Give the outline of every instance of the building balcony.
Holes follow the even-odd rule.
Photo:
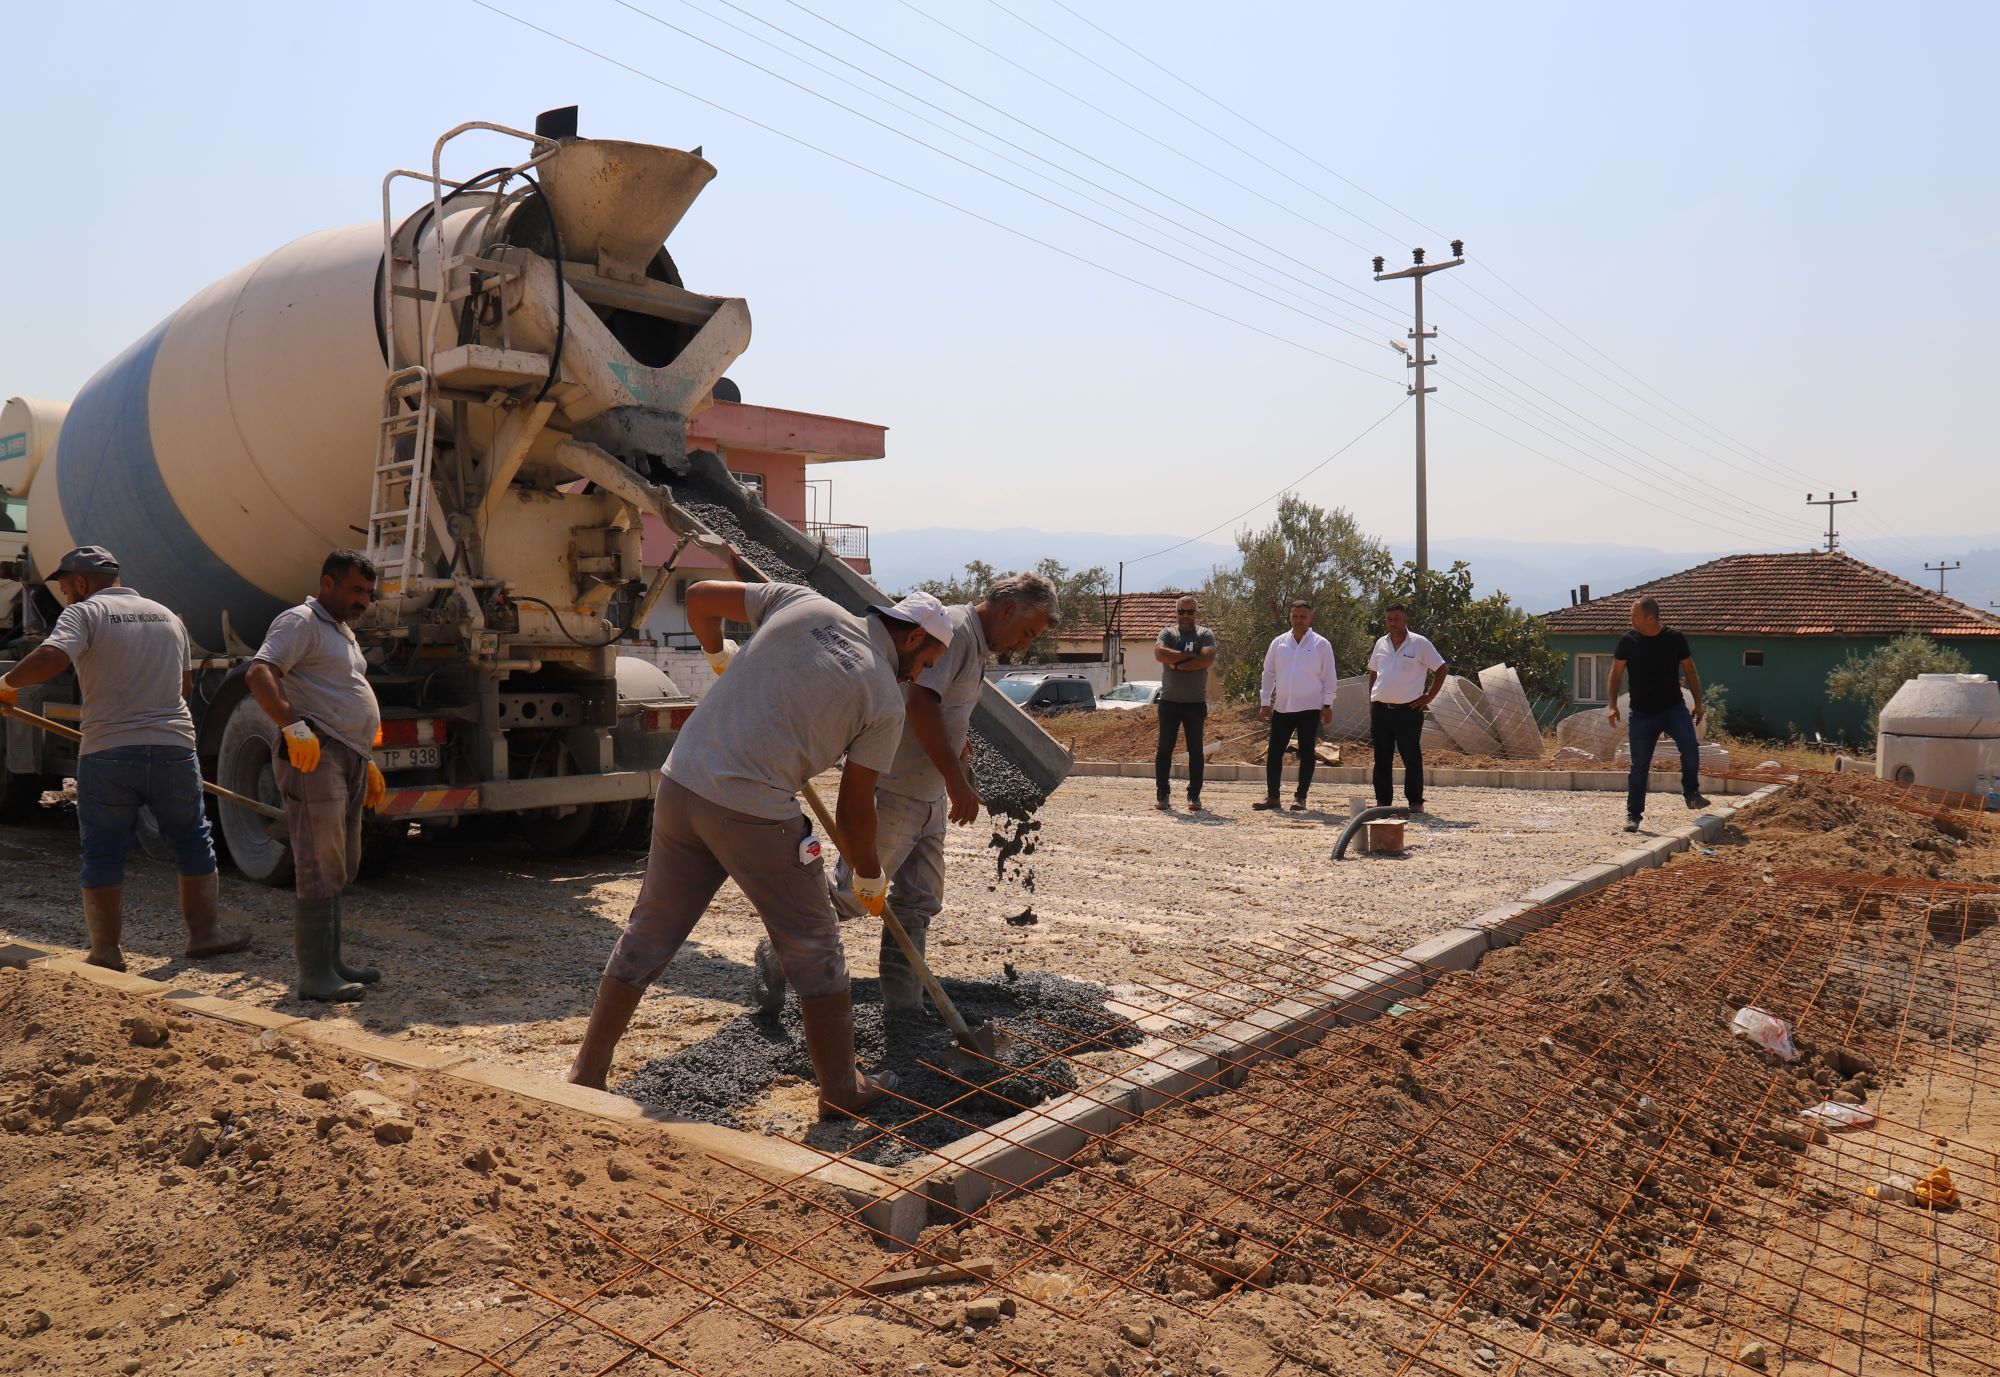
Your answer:
[[[838,558],[865,568],[869,555],[869,527],[864,525],[807,520],[804,529],[809,538],[823,545]]]

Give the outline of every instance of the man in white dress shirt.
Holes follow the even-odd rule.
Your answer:
[[[1389,806],[1393,792],[1393,755],[1400,754],[1405,768],[1404,787],[1411,812],[1422,814],[1424,785],[1421,744],[1424,714],[1447,678],[1447,662],[1427,637],[1409,630],[1408,609],[1398,602],[1385,609],[1386,634],[1375,643],[1369,662],[1371,732],[1374,756],[1373,782],[1377,806]]]
[[[1290,607],[1290,629],[1273,639],[1264,658],[1259,699],[1261,718],[1270,724],[1267,764],[1267,797],[1252,807],[1259,810],[1277,810],[1284,754],[1293,737],[1298,741],[1299,775],[1292,811],[1304,811],[1314,769],[1318,728],[1330,722],[1336,691],[1337,673],[1335,655],[1330,641],[1311,629],[1312,611],[1310,601],[1296,599]]]

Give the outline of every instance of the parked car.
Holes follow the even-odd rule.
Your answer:
[[[1096,696],[1088,679],[1083,675],[1044,674],[1031,677],[1008,676],[995,684],[1002,693],[1026,711],[1051,715],[1076,711],[1094,711],[1098,706]]]
[[[1097,707],[1107,710],[1131,710],[1154,704],[1158,701],[1162,686],[1160,681],[1137,680],[1119,684],[1098,697]]]

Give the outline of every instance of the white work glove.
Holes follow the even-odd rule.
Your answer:
[[[704,650],[704,655],[713,672],[719,677],[723,675],[738,651],[738,644],[732,639],[724,638],[721,648],[715,651]]]
[[[871,917],[880,917],[884,910],[889,879],[885,873],[870,878],[856,873],[853,878],[852,889],[857,899]]]

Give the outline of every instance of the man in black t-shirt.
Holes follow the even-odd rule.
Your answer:
[[[1672,737],[1680,757],[1683,798],[1690,809],[1706,807],[1709,801],[1699,792],[1699,761],[1696,725],[1704,717],[1701,686],[1685,635],[1662,624],[1658,600],[1649,596],[1634,602],[1630,616],[1632,628],[1618,642],[1609,685],[1607,714],[1614,727],[1620,719],[1618,703],[1621,685],[1630,672],[1628,815],[1624,831],[1637,832],[1643,815],[1651,763],[1661,733]],[[1692,715],[1681,697],[1680,681],[1684,677],[1693,701]]]

